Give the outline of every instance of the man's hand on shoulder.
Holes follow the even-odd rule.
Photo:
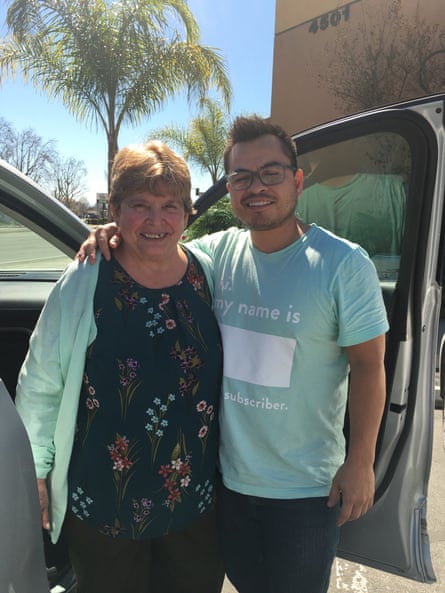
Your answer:
[[[74,258],[82,262],[88,259],[89,263],[94,264],[96,261],[96,252],[98,247],[106,260],[111,260],[111,249],[117,248],[120,243],[120,236],[118,226],[113,222],[104,225],[100,225],[90,231],[88,238],[82,243]]]

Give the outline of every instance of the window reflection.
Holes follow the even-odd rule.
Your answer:
[[[359,244],[367,251],[374,262],[381,280],[397,281],[404,227],[407,188],[410,166],[409,149],[404,139],[394,134],[374,134],[366,137],[337,144],[300,156],[300,163],[305,173],[305,188],[297,203],[297,214],[304,222],[313,222],[339,235]]]

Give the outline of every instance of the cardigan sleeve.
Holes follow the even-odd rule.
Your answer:
[[[99,265],[88,267],[77,262],[70,264],[52,290],[42,311],[30,340],[29,348],[19,375],[16,397],[16,406],[28,433],[33,453],[37,477],[45,479],[53,466],[55,453],[54,438],[59,412],[64,391],[67,370],[70,366],[72,357],[85,355],[72,350],[78,326],[83,318],[86,307],[90,307],[96,283]]]

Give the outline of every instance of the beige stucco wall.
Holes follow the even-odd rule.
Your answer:
[[[341,41],[343,36],[354,36],[373,14],[387,4],[388,0],[354,0],[350,2],[327,0],[276,0],[276,13],[271,111],[271,120],[282,125],[288,132],[293,133],[346,114],[347,110],[343,108],[338,99],[327,87],[326,76],[333,58],[332,48]],[[445,27],[445,0],[421,0],[421,17],[429,24],[438,24]],[[403,13],[413,19],[418,4],[418,0],[402,0]],[[418,75],[401,99],[406,99],[418,96],[423,92],[413,90]],[[445,47],[445,40],[438,37],[435,41],[437,47]]]
[[[284,0],[276,0],[276,9],[275,32],[282,32],[311,19],[318,15],[337,9],[342,4],[335,0]]]

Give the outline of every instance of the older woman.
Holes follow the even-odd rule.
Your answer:
[[[217,593],[221,588],[224,576],[213,515],[218,428],[217,413],[223,355],[218,327],[212,312],[211,273],[208,262],[179,243],[192,209],[190,176],[185,161],[160,142],[150,142],[145,145],[123,148],[115,158],[109,199],[113,218],[119,225],[122,240],[109,263],[102,258],[98,267],[74,262],[66,270],[49,297],[30,342],[30,349],[20,375],[16,403],[30,436],[37,472],[43,527],[49,529],[54,542],[63,530],[78,582],[78,593],[173,593]]]

